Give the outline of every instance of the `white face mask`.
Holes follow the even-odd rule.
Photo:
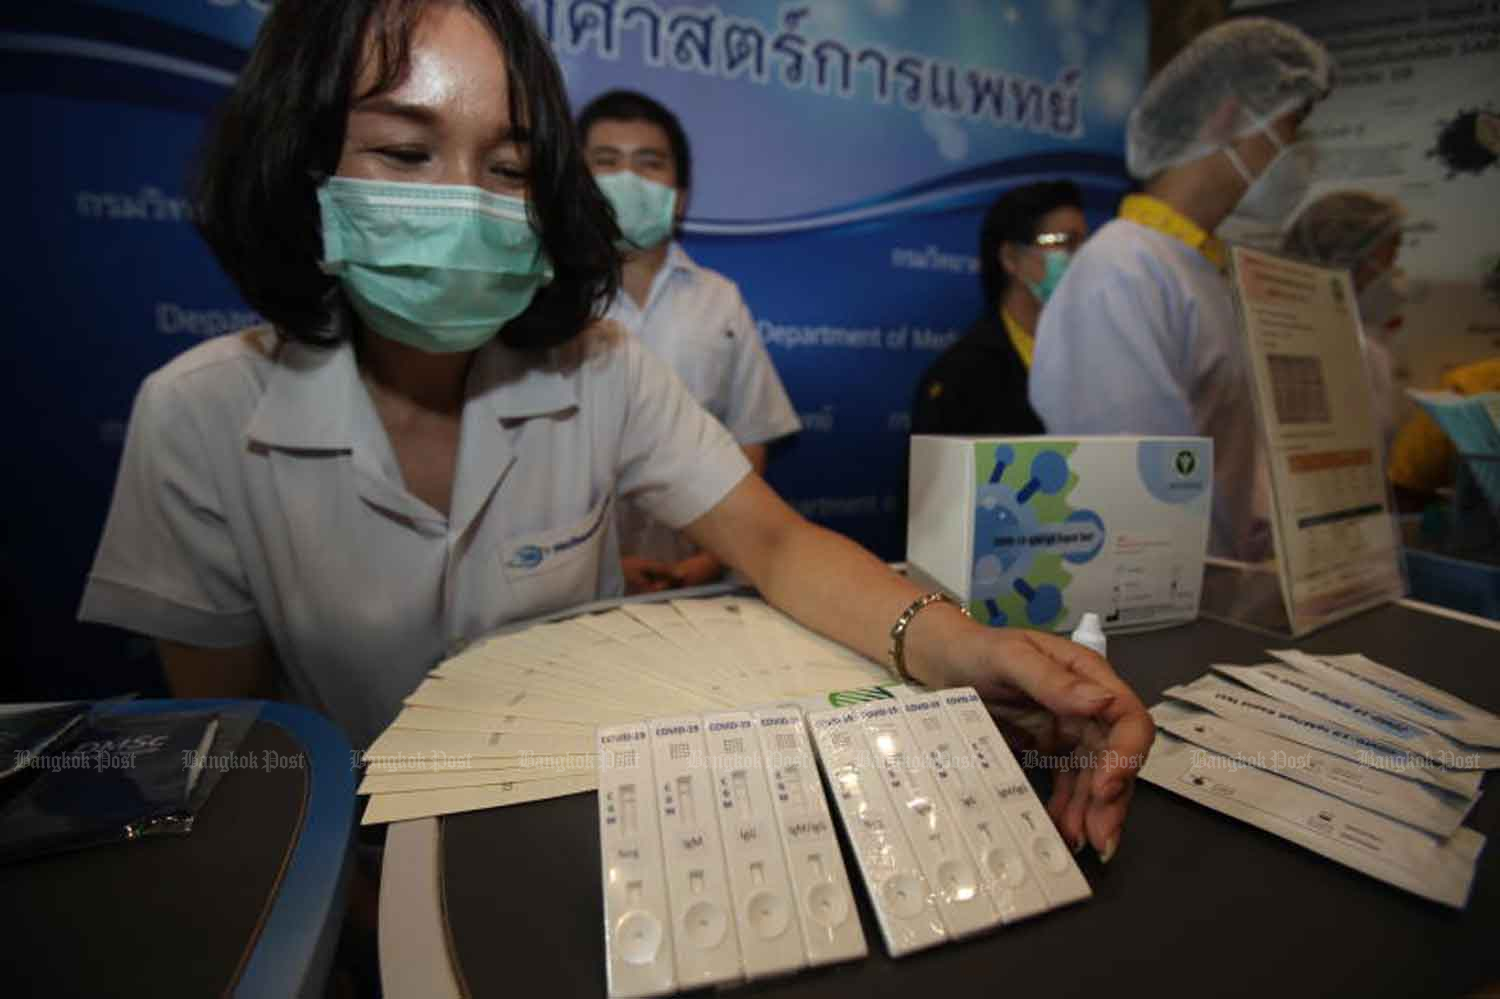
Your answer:
[[[1253,176],[1234,148],[1224,147],[1225,154],[1249,187],[1234,209],[1233,214],[1265,223],[1279,223],[1290,215],[1304,197],[1312,181],[1313,163],[1309,150],[1304,147],[1291,148],[1284,145],[1272,129],[1263,125],[1260,129],[1278,149],[1277,155],[1262,171],[1259,176]]]
[[[1365,286],[1358,296],[1360,315],[1368,333],[1377,332],[1399,314],[1409,295],[1405,271],[1392,267],[1385,270]]]

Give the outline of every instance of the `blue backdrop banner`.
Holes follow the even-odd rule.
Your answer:
[[[690,254],[738,282],[807,429],[773,455],[769,478],[803,512],[892,558],[903,557],[902,497],[910,395],[919,374],[980,312],[977,230],[985,206],[1008,187],[1037,178],[1069,177],[1080,184],[1093,223],[1112,213],[1124,186],[1123,121],[1143,82],[1148,36],[1145,0],[722,0],[717,4],[646,0],[525,0],[559,57],[575,108],[604,90],[624,86],[650,93],[680,115],[692,142],[696,175],[683,235]],[[131,400],[143,376],[189,345],[255,321],[193,231],[185,184],[207,117],[231,86],[271,0],[57,0],[0,7],[0,111],[17,124],[25,156],[5,158],[0,178],[20,199],[1,310],[12,380],[4,405],[16,438],[4,526],[5,620],[18,696],[40,698],[156,684],[148,643],[73,622],[82,583],[103,525]]]
[[[1143,83],[1148,36],[1145,4],[1135,0],[946,0],[822,0],[812,3],[747,0],[717,6],[659,0],[529,0],[533,14],[552,40],[576,107],[612,87],[635,88],[656,97],[680,115],[693,147],[695,180],[683,233],[690,254],[737,280],[806,427],[801,436],[774,452],[768,478],[803,513],[858,540],[890,560],[904,557],[904,470],[911,393],[922,370],[977,317],[982,303],[976,242],[984,208],[1004,189],[1033,180],[1066,176],[1080,183],[1092,221],[1111,215],[1127,184],[1122,161],[1124,120]]]

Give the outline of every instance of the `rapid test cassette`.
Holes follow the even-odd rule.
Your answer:
[[[648,727],[647,723],[601,728],[596,735],[600,755],[599,812],[604,895],[607,987],[610,997],[659,996],[675,990],[677,982],[669,930],[670,923]]]
[[[956,829],[976,862],[976,877],[1003,922],[1013,922],[1045,911],[1051,907],[1038,878],[1031,875],[1023,850],[1003,812],[1003,802],[988,785],[975,754],[949,718],[941,694],[929,693],[902,699],[899,703],[906,719],[918,755],[932,784],[938,788]]]
[[[862,957],[867,952],[851,890],[800,712],[794,709],[665,718],[599,730],[599,802],[608,990],[611,997],[647,996],[795,973],[799,969]]]
[[[723,984],[741,978],[740,957],[713,785],[701,720],[695,717],[657,719],[650,723],[662,847],[678,983],[684,989]]]
[[[1088,898],[1092,892],[976,693],[968,687],[810,714],[807,720],[890,954],[897,957]]]
[[[705,716],[716,803],[725,850],[727,870],[745,977],[751,980],[794,972],[809,963],[802,938],[800,915],[766,776],[756,723],[749,713],[737,712]]]
[[[956,688],[939,692],[947,717],[973,755],[966,761],[982,786],[988,788],[1015,840],[1020,860],[1040,885],[1049,910],[1091,898],[1091,889],[1007,744],[978,694],[971,688]],[[1000,862],[992,859],[987,866]]]
[[[801,712],[795,708],[779,708],[754,712],[773,805],[795,897],[809,963],[816,966],[865,957],[867,949],[833,823]]]
[[[944,943],[949,936],[916,852],[905,833],[866,744],[857,713],[849,708],[811,714],[808,719],[819,757],[828,776],[834,800],[891,957],[897,957]]]

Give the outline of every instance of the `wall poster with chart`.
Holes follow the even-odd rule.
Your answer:
[[[1231,252],[1231,279],[1251,374],[1271,496],[1270,518],[1287,627],[1297,635],[1405,594],[1383,466],[1382,449],[1365,367],[1356,296],[1348,272],[1315,266],[1237,245]]]

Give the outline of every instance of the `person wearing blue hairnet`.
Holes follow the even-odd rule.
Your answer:
[[[1396,199],[1367,191],[1345,190],[1327,193],[1307,204],[1284,235],[1282,251],[1321,265],[1349,270],[1357,293],[1363,333],[1362,347],[1371,389],[1374,415],[1387,443],[1394,436],[1396,403],[1389,341],[1400,328],[1401,310],[1407,297],[1405,274],[1395,263],[1400,250],[1406,211]]]
[[[1297,29],[1267,18],[1238,18],[1196,37],[1150,83],[1127,121],[1127,166],[1144,190],[1123,200],[1119,214],[1081,248],[1042,314],[1029,387],[1030,401],[1051,433],[1200,434],[1215,441],[1215,477],[1210,553],[1244,560],[1262,556],[1268,547],[1263,479],[1248,370],[1238,346],[1231,294],[1224,272],[1225,252],[1213,231],[1233,213],[1272,224],[1285,219],[1302,199],[1310,179],[1310,161],[1295,143],[1302,120],[1333,86],[1333,64],[1325,49]]]

